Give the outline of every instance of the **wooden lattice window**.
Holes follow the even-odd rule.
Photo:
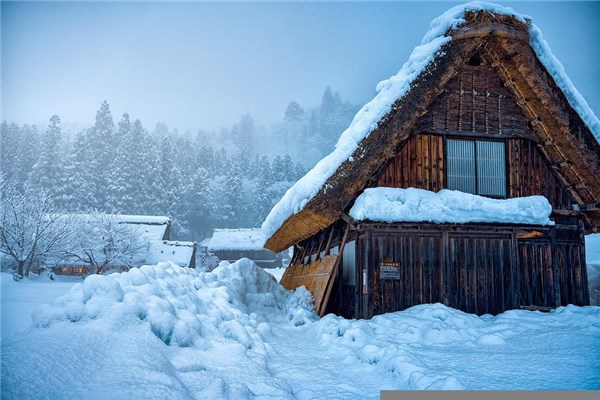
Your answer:
[[[447,163],[447,188],[475,194],[493,197],[506,197],[506,176],[505,143],[501,141],[495,141],[464,139],[447,139],[446,147]]]

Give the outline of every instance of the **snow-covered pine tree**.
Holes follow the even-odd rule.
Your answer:
[[[242,172],[240,164],[234,156],[231,163],[231,167],[228,171],[226,177],[226,191],[227,195],[225,199],[230,206],[231,214],[233,224],[229,225],[232,227],[241,227],[245,222],[244,218],[245,216],[245,205],[243,193],[242,176]]]
[[[58,115],[53,115],[50,119],[48,128],[41,138],[41,146],[38,160],[33,167],[29,179],[30,183],[47,191],[51,200],[55,199],[60,186],[61,170],[63,164],[60,158],[59,150],[62,140],[60,124],[60,119]]]
[[[21,131],[18,125],[14,123],[9,124],[4,120],[0,126],[0,171],[6,180],[14,181],[13,176],[16,172],[15,167],[17,160],[20,156],[19,151],[21,139]]]
[[[88,178],[90,182],[93,194],[92,199],[92,208],[100,210],[106,210],[107,206],[106,202],[108,189],[110,184],[110,171],[112,167],[113,155],[112,137],[114,130],[114,124],[109,105],[105,99],[96,114],[95,123],[87,133],[87,143],[89,147],[89,156],[88,160],[89,170]]]
[[[273,200],[271,196],[270,188],[273,183],[273,174],[267,157],[263,156],[260,162],[260,169],[255,189],[253,195],[253,200],[251,214],[253,226],[260,226],[271,208]]]
[[[122,117],[112,141],[115,148],[114,153],[114,160],[109,173],[111,177],[108,190],[107,199],[107,205],[112,213],[131,213],[130,208],[134,201],[133,195],[134,189],[134,183],[133,174],[136,166],[132,163],[132,158],[137,151],[137,147],[133,141],[129,115],[126,111]]]
[[[186,205],[184,210],[182,210],[182,217],[187,223],[193,241],[197,236],[204,237],[209,235],[211,231],[210,227],[211,211],[209,207],[210,200],[209,175],[205,168],[200,167],[192,177],[184,192],[183,197],[180,203]]]
[[[297,102],[293,101],[288,104],[288,106],[285,112],[284,120],[292,122],[293,121],[301,121],[304,117],[305,111]]]
[[[19,138],[16,144],[16,150],[13,167],[12,179],[19,190],[22,190],[28,179],[31,174],[32,168],[36,163],[39,157],[40,147],[39,143],[40,143],[39,135],[36,125],[24,125],[15,131]]]
[[[274,181],[281,181],[285,180],[285,176],[284,165],[282,158],[278,154],[273,161],[272,166],[272,174]]]
[[[288,181],[293,181],[294,179],[294,166],[293,162],[289,153],[286,153],[283,158],[282,161],[282,171],[283,179],[281,180]]]
[[[253,154],[255,151],[255,141],[256,129],[254,121],[249,114],[246,114],[241,117],[239,122],[232,130],[232,138],[235,142],[236,149],[239,154]]]

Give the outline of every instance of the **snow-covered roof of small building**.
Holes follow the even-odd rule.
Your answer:
[[[465,223],[509,223],[516,224],[549,225],[554,224],[549,218],[553,208],[544,196],[531,196],[519,198],[503,199],[494,199],[453,190],[444,189],[436,193],[422,189],[410,188],[403,189],[397,188],[378,187],[366,189],[356,200],[348,215],[356,220],[384,222],[390,223],[397,222]]]
[[[132,230],[140,234],[144,239],[151,240],[159,240],[168,239],[169,236],[167,231],[169,228],[171,221],[169,217],[163,216],[132,215],[118,214],[90,214],[83,213],[79,214],[65,214],[65,218],[73,218],[74,223],[79,223],[92,222],[97,219],[105,218],[109,218],[116,221],[120,224],[130,225]]]
[[[162,240],[160,241],[156,241],[150,242],[149,249],[146,256],[145,263],[148,264],[156,264],[160,262],[170,261],[182,267],[188,267],[192,261],[194,254],[195,243],[186,241],[174,241]]]
[[[210,251],[229,250],[263,250],[266,237],[260,228],[241,228],[237,229],[215,229],[211,238],[205,240],[201,242],[201,246],[207,247]]]
[[[339,217],[339,213],[349,204],[353,195],[364,188],[363,176],[358,179],[351,170],[358,168],[350,164],[362,163],[371,169],[376,162],[369,154],[375,146],[366,142],[372,132],[386,129],[387,117],[392,114],[401,115],[402,121],[396,124],[396,130],[407,129],[416,113],[426,111],[422,108],[435,97],[426,92],[433,85],[427,76],[441,76],[454,55],[448,55],[449,45],[458,37],[463,41],[497,35],[512,36],[513,43],[527,41],[534,54],[558,87],[571,107],[587,127],[589,133],[583,132],[578,139],[588,154],[582,157],[581,165],[585,164],[583,158],[593,158],[594,148],[600,140],[600,122],[580,93],[576,90],[561,64],[553,55],[540,30],[532,23],[530,18],[503,6],[484,2],[473,2],[453,7],[432,22],[420,45],[414,49],[410,57],[397,74],[377,85],[377,95],[358,112],[349,126],[341,135],[333,151],[323,159],[291,188],[273,208],[262,225],[262,230],[267,238],[266,247],[276,252],[328,226]],[[572,181],[572,190],[579,191],[575,197],[584,198],[588,201],[600,200],[592,187],[600,186],[600,178],[588,177],[594,184],[583,185]],[[333,191],[337,194],[324,200],[328,191]],[[576,146],[563,139],[561,146]],[[555,131],[570,131],[567,125]],[[591,135],[595,143],[590,145],[587,135]],[[377,139],[384,139],[383,132],[378,132]],[[493,18],[478,18],[484,14],[489,14]],[[338,182],[343,182],[347,187],[341,188]],[[408,130],[397,135],[409,135]],[[575,172],[571,178],[583,175]],[[570,149],[572,155],[577,149]]]

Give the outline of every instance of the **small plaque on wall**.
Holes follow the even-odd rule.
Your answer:
[[[379,278],[381,280],[400,280],[400,267],[398,263],[384,262],[380,263]]]

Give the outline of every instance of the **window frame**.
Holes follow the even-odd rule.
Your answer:
[[[474,195],[497,199],[505,199],[509,198],[509,177],[510,175],[508,157],[508,147],[506,139],[490,138],[483,136],[479,136],[475,137],[471,136],[453,135],[444,135],[443,147],[444,149],[444,188],[451,190],[458,190],[449,188],[448,183],[448,140],[460,140],[473,142],[474,151],[475,191]],[[478,141],[483,142],[487,142],[502,143],[504,150],[504,174],[505,180],[504,191],[505,195],[499,195],[479,194],[479,178],[477,144]]]

